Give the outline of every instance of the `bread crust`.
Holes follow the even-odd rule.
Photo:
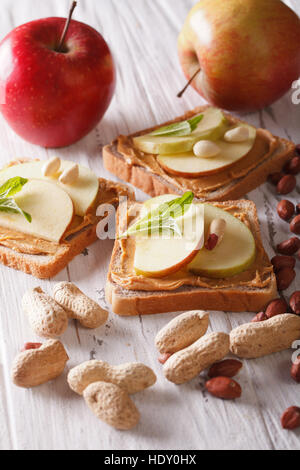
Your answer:
[[[117,139],[103,148],[103,160],[105,168],[114,175],[140,189],[152,197],[170,193],[173,194],[182,194],[184,190],[181,191],[175,184],[173,186],[161,176],[150,170],[126,160],[124,156],[117,151]],[[292,158],[295,150],[295,144],[285,139],[278,138],[282,150],[272,155],[266,160],[259,164],[245,176],[234,181],[230,184],[216,191],[209,192],[206,197],[195,194],[198,199],[204,201],[222,201],[238,199],[265,182],[270,174],[281,171],[286,162]],[[189,116],[204,110],[208,107],[197,108],[184,115],[166,123],[166,125],[185,119]],[[156,126],[133,135],[140,135],[154,130],[161,126]],[[245,122],[240,120],[235,119],[238,122]]]
[[[245,290],[241,288],[232,289],[211,289],[187,287],[181,288],[175,291],[156,292],[126,291],[113,282],[108,275],[105,292],[107,302],[111,303],[113,312],[120,316],[126,316],[147,315],[196,309],[207,310],[235,312],[256,312],[261,310],[273,299],[277,296],[276,280],[274,275],[268,289],[261,289]]]

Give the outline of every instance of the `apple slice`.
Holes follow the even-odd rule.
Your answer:
[[[176,221],[182,231],[182,236],[171,234],[153,234],[149,237],[139,236],[135,239],[136,245],[134,261],[134,268],[137,274],[142,276],[160,278],[176,272],[189,263],[196,255],[203,245],[204,241],[204,227],[203,204],[192,204],[188,211],[181,218],[177,218]],[[177,197],[168,195],[162,196],[159,202],[156,197],[152,201],[154,207]],[[148,205],[144,207],[143,216],[152,206],[147,201]]]
[[[224,278],[232,276],[242,272],[249,268],[255,260],[256,254],[256,247],[254,238],[248,227],[237,218],[225,211],[212,205],[206,203],[204,205],[205,233],[207,234],[211,221],[214,219],[223,218],[226,222],[226,228],[223,240],[214,250],[209,251],[204,247],[199,251],[197,255],[189,265],[188,270],[197,275],[206,276],[212,278]]]
[[[216,141],[215,144],[219,146],[221,153],[212,158],[196,157],[193,152],[181,153],[169,155],[160,155],[156,158],[158,162],[164,170],[171,174],[181,176],[194,178],[216,173],[235,164],[239,160],[246,156],[249,153],[253,146],[256,138],[256,129],[251,126],[245,125],[249,130],[249,137],[248,141],[232,143],[226,142],[222,139]]]
[[[73,219],[74,209],[72,201],[70,197],[64,190],[54,183],[32,179],[27,182],[19,193],[14,198],[19,206],[23,210],[29,213],[32,218],[31,224],[20,214],[12,214],[0,212],[0,225],[5,228],[14,230],[40,238],[58,243]]]
[[[195,143],[200,140],[205,139],[212,140],[216,140],[220,138],[228,128],[227,121],[224,115],[219,109],[213,108],[209,108],[203,112],[203,118],[200,122],[197,127],[190,135],[182,137],[174,136],[155,136],[148,134],[134,138],[133,141],[134,147],[146,153],[157,154],[165,154],[185,152],[192,150]]]
[[[61,161],[61,166],[58,174],[51,177],[45,177],[42,171],[45,161],[35,161],[16,165],[3,169],[0,173],[0,184],[15,176],[20,176],[29,179],[41,179],[53,182],[64,189],[70,196],[74,204],[75,215],[83,217],[95,201],[99,188],[99,181],[96,175],[89,169],[79,165],[79,178],[74,184],[68,185],[61,183],[58,179],[61,173],[72,166],[74,162],[68,161]]]

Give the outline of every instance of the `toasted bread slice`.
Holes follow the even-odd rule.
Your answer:
[[[153,314],[191,309],[205,309],[236,312],[257,312],[264,308],[266,304],[277,296],[276,279],[270,262],[262,244],[258,219],[255,204],[247,200],[240,200],[217,203],[213,203],[222,209],[227,210],[237,217],[247,217],[247,223],[254,237],[257,250],[257,255],[254,265],[242,274],[223,280],[208,279],[203,277],[194,276],[191,283],[180,282],[177,272],[173,287],[170,288],[173,278],[163,278],[158,290],[153,288],[157,280],[150,279],[135,275],[135,282],[131,284],[129,272],[122,272],[122,264],[126,256],[126,240],[116,240],[113,252],[106,284],[106,299],[112,305],[112,309],[117,315],[126,316]],[[117,225],[118,233],[122,232],[123,221],[126,217],[122,205],[117,214]],[[128,208],[135,206],[139,203],[131,203]],[[128,250],[128,256],[135,255]],[[164,285],[168,285],[168,289],[164,289]],[[200,285],[195,286],[198,280]]]
[[[44,240],[15,231],[12,231],[0,226],[0,263],[7,266],[34,276],[41,279],[50,278],[54,276],[67,266],[70,261],[79,254],[87,247],[98,240],[97,233],[97,226],[102,217],[95,216],[97,207],[103,203],[112,205],[117,208],[121,196],[131,199],[135,199],[131,189],[126,185],[99,178],[99,191],[97,200],[94,208],[83,218],[75,217],[60,243],[51,242]],[[22,163],[23,161],[11,162],[14,164]]]
[[[295,149],[295,143],[275,136],[263,129],[257,129],[256,147],[261,149],[256,159],[253,150],[241,161],[237,161],[233,166],[210,177],[204,176],[196,178],[177,177],[166,172],[156,161],[154,155],[144,154],[134,148],[132,138],[153,131],[162,126],[157,126],[128,136],[121,136],[103,149],[103,159],[105,168],[123,180],[130,183],[153,197],[165,194],[181,194],[190,189],[200,201],[222,201],[238,199],[265,182],[270,174],[280,171],[288,160],[293,156]],[[208,107],[206,106],[196,108],[188,113],[162,125],[167,125],[190,118],[204,111]],[[226,117],[231,124],[235,124],[244,122],[226,113]],[[146,162],[145,155],[148,157]]]

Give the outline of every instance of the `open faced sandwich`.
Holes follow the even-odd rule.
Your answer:
[[[204,106],[195,109],[169,123],[128,136],[119,136],[112,144],[105,147],[103,152],[104,166],[111,172],[123,180],[131,183],[153,197],[166,193],[181,194],[187,191],[192,191],[197,199],[205,201],[226,201],[240,198],[263,183],[271,173],[279,172],[286,162],[292,158],[296,146],[290,141],[274,136],[266,129],[258,129],[216,108]]]

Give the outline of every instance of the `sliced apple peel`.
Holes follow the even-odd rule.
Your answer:
[[[193,152],[195,156],[202,158],[212,158],[220,154],[221,150],[219,146],[215,143],[210,141],[204,140],[203,140],[196,143],[193,148]]]
[[[0,212],[0,225],[3,227],[46,240],[59,243],[63,235],[72,221],[74,213],[73,203],[70,197],[64,190],[54,183],[41,180],[31,179],[27,183],[18,194],[14,196],[15,200],[22,209],[30,214],[32,219],[30,224],[21,214],[11,214]]]
[[[243,222],[226,211],[207,203],[204,204],[205,231],[207,234],[211,223],[214,219],[223,218],[226,222],[226,229],[221,243],[219,244],[211,251],[204,249],[200,250],[188,267],[188,270],[195,275],[204,276],[211,278],[224,278],[233,276],[247,270],[254,262],[256,255],[256,247],[255,240],[251,231]]]
[[[181,240],[174,238],[175,241],[151,238],[147,241],[137,239],[134,267],[137,274],[149,277],[163,277],[174,273],[182,269],[189,270],[192,274],[212,278],[224,278],[236,275],[248,269],[256,259],[256,245],[254,237],[250,229],[239,219],[227,212],[211,204],[205,203],[192,203],[191,208],[201,207],[204,212],[204,232],[199,246],[203,245],[204,237],[207,241],[208,234],[212,231],[218,231],[220,238],[220,242],[216,244],[212,251],[208,251],[204,246],[195,252],[191,249],[182,251]],[[179,196],[171,195],[163,195],[145,202],[142,209],[142,214],[146,215],[151,208],[169,201]],[[190,217],[193,212],[188,211],[185,215]],[[222,219],[222,227],[216,222]],[[188,256],[192,257],[191,261]]]
[[[45,167],[45,161],[35,161],[27,162],[11,166],[2,170],[0,173],[0,184],[12,177],[19,176],[29,179],[39,179],[54,183],[65,191],[71,198],[74,204],[75,214],[82,217],[86,214],[88,210],[94,203],[98,194],[99,188],[99,181],[96,175],[91,170],[80,165],[78,165],[78,177],[70,184],[65,184],[59,181],[59,176],[73,168],[75,164],[70,161],[66,161],[62,160],[60,163],[59,172],[46,176],[44,175]]]

